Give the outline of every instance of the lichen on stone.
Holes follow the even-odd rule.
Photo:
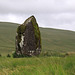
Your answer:
[[[20,38],[22,37],[24,32],[25,32],[26,26],[22,24],[23,25],[20,25],[17,29],[17,35],[18,33],[17,38],[18,43],[20,43],[22,39]]]
[[[40,31],[38,25],[34,16],[33,16],[32,20],[32,24],[34,28],[34,30],[36,41],[37,47],[35,48],[39,47],[39,40],[40,42],[40,47],[41,45],[41,40]]]
[[[22,34],[21,38],[21,42],[19,43],[21,48],[23,47],[24,36]]]

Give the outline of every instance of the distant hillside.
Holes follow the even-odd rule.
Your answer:
[[[52,49],[52,51],[67,52],[71,51],[75,52],[75,32],[71,31],[63,30],[54,29],[50,28],[40,28],[42,39],[42,50],[45,51],[51,51]],[[0,22],[0,52],[1,54],[12,53],[13,50],[14,52],[15,48],[15,41],[16,31],[18,24],[6,22]]]

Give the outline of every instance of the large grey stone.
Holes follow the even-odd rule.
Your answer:
[[[40,31],[38,25],[34,16],[32,16],[28,18],[22,25],[18,26],[16,36],[16,54],[20,55],[18,54],[22,55],[20,54],[25,55],[31,56],[35,55],[39,55],[41,51],[41,38]]]

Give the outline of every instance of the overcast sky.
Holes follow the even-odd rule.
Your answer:
[[[35,16],[40,27],[44,27],[55,28],[64,29],[71,30],[75,31],[75,0],[0,0],[0,21],[13,22],[22,24],[25,20],[26,19],[32,15],[33,15]]]

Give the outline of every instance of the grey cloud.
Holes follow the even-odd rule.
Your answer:
[[[45,27],[49,27],[60,28],[72,30],[75,30],[75,25],[74,27],[75,23],[75,0],[0,0],[0,21],[8,21],[20,23],[24,23],[22,22],[28,17],[32,15],[35,15],[37,18],[37,20],[40,26]]]
[[[30,0],[32,1],[28,0],[12,0],[14,1],[10,0],[3,0],[1,1],[0,2],[0,8],[1,12],[0,13],[27,13],[25,14],[32,13],[55,13],[68,12],[75,12],[75,3],[74,5],[75,1],[73,0]]]

